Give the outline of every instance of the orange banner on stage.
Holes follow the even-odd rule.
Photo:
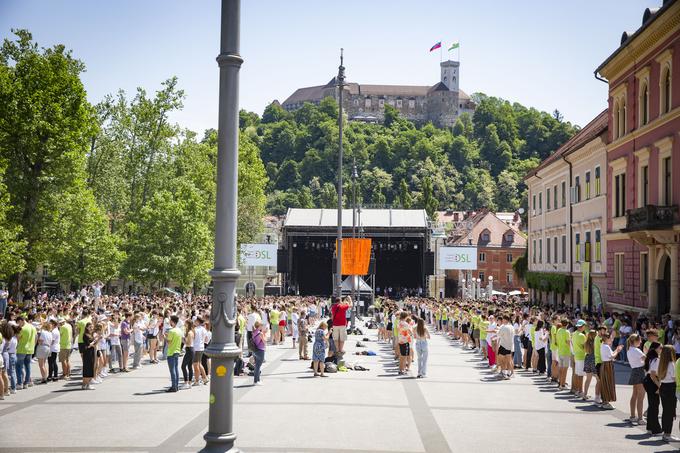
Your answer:
[[[370,261],[372,240],[369,238],[343,238],[342,245],[342,275],[368,275]],[[337,239],[336,241],[336,257],[337,255]]]

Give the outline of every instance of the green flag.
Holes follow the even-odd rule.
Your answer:
[[[448,51],[455,50],[453,49],[459,48],[459,42],[453,42],[448,49]]]

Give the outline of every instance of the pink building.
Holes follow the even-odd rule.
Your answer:
[[[680,272],[679,268],[680,218],[678,211],[680,200],[680,0],[665,0],[659,10],[645,10],[641,27],[632,34],[623,33],[620,46],[596,69],[596,76],[606,79],[609,85],[608,110],[607,187],[607,304],[609,308],[651,313],[658,316],[667,313],[680,317]]]

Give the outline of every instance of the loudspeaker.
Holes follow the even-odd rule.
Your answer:
[[[288,253],[287,249],[281,248],[277,250],[277,273],[289,273],[288,264]]]
[[[424,253],[424,259],[423,264],[424,274],[427,275],[434,275],[435,271],[434,266],[434,252],[429,251]]]
[[[337,272],[337,260],[334,256],[334,258],[332,258],[332,274],[334,274],[334,276]]]

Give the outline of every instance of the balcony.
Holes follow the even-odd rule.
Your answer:
[[[655,230],[672,228],[673,225],[680,223],[677,205],[669,206],[663,206],[648,205],[639,208],[627,210],[626,215],[626,228],[622,231],[627,232],[631,232],[645,230]]]

